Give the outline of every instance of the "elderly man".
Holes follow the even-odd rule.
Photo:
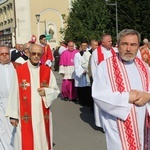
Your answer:
[[[95,102],[101,110],[101,115],[107,143],[107,150],[128,150],[132,149],[137,150],[150,149],[148,140],[149,126],[149,113],[150,107],[149,103],[150,99],[150,81],[149,83],[150,75],[149,68],[147,64],[136,56],[139,48],[140,40],[140,35],[137,31],[130,29],[123,29],[118,35],[118,49],[119,53],[107,59],[100,63],[95,74],[95,78],[93,82],[92,93]],[[144,128],[145,130],[145,136],[144,133]]]
[[[17,131],[15,135],[15,139],[14,148],[16,150],[38,150],[36,149],[43,150],[52,150],[52,129],[51,114],[50,107],[53,101],[58,97],[59,91],[54,75],[51,69],[44,65],[39,65],[39,61],[43,54],[43,47],[37,44],[31,44],[29,51],[29,60],[25,63],[17,68],[14,76],[9,98],[9,103],[7,109],[6,116],[11,117],[11,124],[16,127],[17,127]]]
[[[25,43],[23,46],[23,55],[19,55],[21,56],[19,57],[14,61],[22,64],[24,63],[28,60],[29,52],[29,47],[33,44],[29,43]]]
[[[14,65],[15,66],[17,66],[16,63],[14,63],[10,62],[10,55],[9,48],[5,46],[0,46],[0,150],[11,150],[13,149],[12,144],[13,146],[13,137],[12,132],[13,134],[13,128],[10,123],[8,118],[5,117],[6,105],[7,107],[9,91],[12,83],[12,78],[15,71]]]
[[[101,43],[100,47],[99,45],[97,49],[93,51],[91,58],[91,70],[93,79],[94,81],[94,77],[95,71],[99,63],[100,64],[104,59],[108,59],[106,58],[113,56],[111,55],[115,55],[115,51],[112,46],[112,38],[110,34],[106,34],[102,35],[101,41]],[[100,117],[101,113],[99,109],[95,103],[94,104],[94,110],[95,122],[96,126],[101,127],[102,127],[101,116]]]
[[[62,98],[63,99],[67,101],[68,100],[72,101],[72,100],[74,101],[77,97],[77,93],[76,89],[74,85],[73,72],[74,74],[74,58],[75,54],[79,51],[75,49],[74,50],[75,43],[73,41],[69,41],[68,44],[68,49],[62,52],[60,59],[59,75],[60,74],[61,74],[63,78],[61,90]]]

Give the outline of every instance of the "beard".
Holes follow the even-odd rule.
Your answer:
[[[124,55],[120,55],[122,59],[122,60],[127,61],[132,61],[136,56],[137,55],[129,52],[127,53],[122,54]]]

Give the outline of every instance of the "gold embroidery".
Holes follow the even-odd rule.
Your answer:
[[[27,86],[30,86],[30,83],[27,83],[25,78],[24,80],[23,78],[22,83],[20,83],[20,87],[24,88],[22,89],[25,90],[26,90]]]
[[[46,121],[47,123],[49,120],[49,116],[46,112],[46,114],[44,114],[44,118]]]
[[[25,121],[26,124],[29,120],[30,118],[31,120],[31,116],[28,115],[28,113],[24,113],[24,117],[23,115],[21,119]]]
[[[23,96],[23,100],[26,101],[27,100],[27,96]]]
[[[40,82],[41,87],[48,87],[47,81],[45,79],[41,84]]]

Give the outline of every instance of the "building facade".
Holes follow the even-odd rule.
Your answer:
[[[16,42],[17,43],[25,43],[31,40],[33,37],[36,38],[36,43],[40,42],[39,41],[39,37],[41,34],[45,34],[47,38],[48,44],[53,48],[54,48],[60,44],[58,43],[64,39],[60,33],[60,29],[65,27],[63,16],[64,15],[68,16],[70,8],[71,8],[71,2],[74,0],[47,0],[43,1],[39,0],[0,0],[0,44],[8,44],[14,46]]]

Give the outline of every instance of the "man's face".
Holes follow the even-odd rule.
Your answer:
[[[74,49],[74,44],[75,43],[72,42],[68,43],[68,49],[69,51],[73,51]]]
[[[104,38],[102,42],[102,44],[106,49],[110,49],[112,46],[112,40],[111,36],[108,36],[104,37]]]
[[[81,50],[86,51],[88,45],[86,44],[88,43],[81,43]]]
[[[119,53],[121,58],[125,61],[129,61],[133,60],[136,56],[139,46],[138,38],[137,35],[133,35],[129,34],[130,35],[127,35],[123,37],[122,38],[120,41],[119,45],[118,46]]]
[[[22,53],[23,49],[23,44],[20,44],[19,47],[19,51],[21,51]]]
[[[29,47],[32,45],[30,43],[26,43],[26,45],[24,45],[24,49],[23,50],[25,55],[29,57]]]
[[[43,54],[43,50],[42,46],[36,44],[32,46],[31,49],[29,53],[29,59],[32,65],[37,66],[38,65],[41,58]]]
[[[46,38],[44,38],[40,40],[40,43],[43,45],[47,44],[46,43]]]
[[[97,49],[98,45],[98,42],[95,41],[91,43],[91,47],[93,51],[94,50]]]
[[[9,63],[10,61],[10,56],[9,49],[6,47],[0,47],[0,63],[5,64]]]
[[[19,45],[21,44],[16,43],[15,46],[16,49],[19,50]]]

